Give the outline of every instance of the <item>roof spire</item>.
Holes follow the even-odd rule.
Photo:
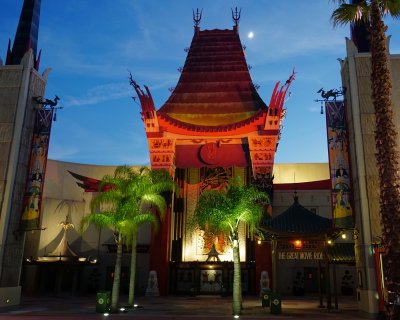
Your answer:
[[[24,0],[19,22],[14,41],[12,49],[10,53],[10,58],[7,64],[15,65],[20,63],[23,57],[28,50],[31,49],[33,50],[33,54],[35,61],[35,67],[39,67],[36,61],[37,47],[39,26],[40,10],[41,0]]]
[[[193,17],[195,33],[197,33],[199,30],[200,23],[202,16],[202,9],[199,11],[198,7],[196,10],[196,14],[194,10],[192,10],[193,12]]]
[[[238,12],[238,8],[236,7],[235,6],[235,11],[232,9],[231,8],[232,14],[232,18],[235,25],[234,26],[234,30],[238,32],[239,23],[241,15],[241,8]]]

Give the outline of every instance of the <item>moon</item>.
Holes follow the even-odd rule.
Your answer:
[[[251,30],[248,34],[248,38],[251,39],[254,37],[254,34]]]

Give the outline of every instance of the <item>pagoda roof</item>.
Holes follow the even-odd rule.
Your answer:
[[[326,234],[330,232],[332,228],[332,219],[322,217],[310,211],[301,205],[300,204],[297,197],[295,197],[294,202],[288,209],[279,215],[271,219],[266,219],[261,222],[261,228],[267,231],[267,233],[278,237],[305,236],[316,236]]]
[[[267,109],[266,105],[258,94],[253,84],[246,61],[243,48],[236,28],[232,30],[196,30],[178,83],[166,103],[158,110],[157,114],[173,123],[184,123],[189,125],[215,127],[226,126],[251,119],[259,112]]]

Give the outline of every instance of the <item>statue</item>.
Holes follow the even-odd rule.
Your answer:
[[[53,100],[41,97],[35,97],[33,98],[36,103],[41,105],[43,109],[49,109],[47,108],[53,109],[57,106],[58,102],[61,99],[56,95],[54,99]]]
[[[158,286],[157,273],[155,270],[151,270],[149,273],[148,284],[147,286],[145,295],[148,296],[159,296],[159,290]]]
[[[325,91],[322,87],[321,89],[316,92],[319,93],[320,93],[322,98],[325,100],[329,100],[331,98],[336,101],[336,98],[344,94],[344,90],[330,89],[332,90]]]
[[[264,270],[261,272],[260,283],[260,296],[262,296],[263,289],[264,290],[269,290],[270,286],[270,283],[268,271]]]

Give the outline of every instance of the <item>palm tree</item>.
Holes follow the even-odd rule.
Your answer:
[[[127,243],[132,249],[131,254],[130,277],[129,288],[128,305],[132,307],[134,304],[134,297],[136,266],[136,246],[139,226],[145,223],[151,223],[155,231],[158,231],[159,221],[155,213],[159,214],[160,220],[164,217],[167,206],[167,203],[163,194],[170,191],[177,191],[178,187],[174,182],[167,170],[151,170],[146,167],[142,167],[139,171],[139,175],[131,175],[135,177],[132,182],[132,187],[127,195],[130,199],[131,205],[129,222],[122,232],[126,237]]]
[[[165,191],[175,189],[174,184],[168,172],[161,170],[158,172],[154,172],[144,167],[137,172],[131,168],[126,166],[120,166],[116,168],[113,176],[105,175],[102,179],[99,185],[99,190],[105,190],[92,199],[90,206],[92,212],[81,220],[80,226],[82,231],[89,223],[93,223],[99,227],[107,227],[113,229],[117,246],[117,250],[111,300],[111,311],[116,312],[118,308],[122,255],[122,247],[124,242],[132,247],[130,284],[129,287],[129,305],[133,305],[134,294],[136,263],[136,250],[137,234],[139,226],[145,223],[152,223],[157,229],[158,225],[158,218],[154,214],[152,206],[159,210],[161,219],[166,209],[166,204],[165,200],[160,193]]]
[[[400,180],[398,163],[399,159],[397,133],[393,118],[393,108],[391,100],[391,80],[388,65],[386,32],[387,28],[381,18],[385,15],[389,15],[395,18],[400,18],[400,0],[355,0],[353,4],[347,4],[342,0],[339,7],[333,12],[332,19],[335,26],[351,22],[363,21],[369,27],[371,59],[371,79],[372,99],[375,110],[376,126],[375,134],[376,158],[380,181],[380,211],[382,222],[382,237],[386,255],[385,264],[386,288],[391,292],[400,292],[400,268],[398,268],[398,262],[400,258],[400,193],[399,184]],[[392,308],[387,308],[386,312],[389,319],[399,318],[400,314]]]
[[[269,201],[268,195],[258,190],[253,186],[242,185],[238,179],[232,179],[229,184],[226,191],[220,190],[206,190],[200,196],[195,209],[194,215],[189,223],[190,226],[208,230],[215,234],[224,233],[228,238],[233,250],[234,275],[233,278],[233,314],[238,316],[241,312],[242,301],[241,288],[241,274],[239,244],[239,225],[245,222],[251,232],[258,232],[257,227],[263,215],[265,202]]]

